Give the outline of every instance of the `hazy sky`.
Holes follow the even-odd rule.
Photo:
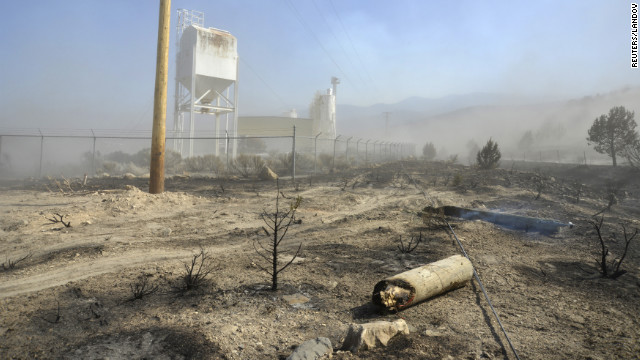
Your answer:
[[[205,26],[228,30],[237,37],[240,58],[240,114],[278,114],[289,108],[306,109],[316,91],[329,88],[331,76],[339,76],[338,103],[360,105],[395,102],[411,96],[439,98],[448,95],[475,92],[494,92],[569,98],[611,91],[627,85],[640,86],[640,69],[630,70],[630,2],[621,0],[531,1],[440,1],[273,0],[178,1],[172,2],[168,129],[173,125],[173,76],[174,72],[176,8],[199,10],[205,12]],[[59,1],[5,0],[0,3],[3,20],[0,25],[0,127],[151,129],[159,1],[143,0],[116,1],[66,0]]]

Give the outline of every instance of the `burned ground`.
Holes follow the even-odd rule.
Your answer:
[[[551,236],[504,229],[487,222],[449,219],[466,249],[520,357],[531,359],[564,358],[634,358],[640,351],[640,238],[633,242],[621,268],[629,271],[615,280],[600,277],[596,264],[600,245],[589,220],[606,206],[614,182],[617,201],[604,215],[607,244],[617,257],[624,242],[619,222],[640,228],[640,176],[628,169],[519,163],[486,172],[458,165],[408,161],[346,171],[339,173],[279,182],[286,203],[301,195],[303,200],[297,214],[301,222],[292,226],[281,249],[290,255],[302,241],[301,258],[281,274],[279,291],[268,291],[270,279],[263,271],[251,243],[263,234],[260,213],[274,206],[276,183],[242,179],[214,179],[203,176],[169,177],[164,195],[149,195],[146,179],[95,178],[58,188],[52,180],[4,181],[0,201],[0,261],[6,263],[31,255],[0,273],[0,358],[187,358],[270,359],[287,356],[300,342],[320,336],[328,337],[338,349],[350,323],[404,317],[412,334],[393,338],[388,347],[354,353],[336,351],[336,359],[379,359],[514,358],[476,282],[394,314],[380,314],[370,305],[372,288],[380,279],[461,252],[450,232],[426,228],[417,212],[429,205],[454,205],[571,222],[576,226]],[[208,285],[185,293],[176,290],[186,262],[202,248],[211,254],[213,271]],[[142,275],[159,290],[133,301],[131,286]],[[422,232],[425,239],[411,254],[398,251],[398,238],[408,239]],[[46,220],[56,214],[62,214],[71,227]]]

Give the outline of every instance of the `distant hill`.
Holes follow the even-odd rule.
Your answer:
[[[587,131],[597,116],[608,112],[611,107],[621,105],[637,113],[636,121],[640,123],[640,87],[630,87],[606,93],[565,101],[553,101],[542,99],[533,99],[511,95],[483,93],[449,96],[439,99],[413,97],[394,104],[378,104],[366,107],[337,105],[337,126],[339,134],[385,139],[396,141],[413,142],[420,145],[431,142],[448,154],[459,153],[463,158],[474,144],[482,145],[491,137],[499,143],[503,150],[503,157],[511,153],[513,157],[526,156],[525,152],[540,152],[552,152],[560,158],[560,150],[566,156],[583,156],[586,151],[592,156],[596,156],[586,143]],[[526,131],[531,131],[535,141],[526,148],[522,148],[520,141]],[[389,111],[389,130],[385,130],[384,112]]]

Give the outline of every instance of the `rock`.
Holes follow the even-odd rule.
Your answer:
[[[338,282],[334,281],[330,281],[329,283],[328,281],[327,287],[326,285],[327,290],[332,290],[336,288],[338,284]]]
[[[274,180],[278,179],[278,175],[269,168],[270,167],[264,166],[260,173],[259,172],[258,177],[262,180]]]
[[[172,229],[167,227],[168,228],[164,228],[160,229],[159,234],[159,235],[163,237],[167,237],[171,235],[172,231]]]
[[[220,328],[220,332],[226,335],[232,334],[238,331],[239,329],[239,327],[231,324],[227,324]]]
[[[288,303],[294,307],[302,305],[307,303],[311,300],[310,299],[302,294],[298,293],[297,294],[289,295],[283,295],[283,299]]]
[[[380,321],[364,324],[351,324],[346,337],[342,346],[342,350],[348,350],[354,353],[358,352],[361,348],[368,349],[373,349],[379,344],[386,346],[389,340],[398,333],[409,335],[409,330],[406,321],[401,318],[392,322]]]
[[[281,263],[286,264],[292,261],[292,264],[297,264],[304,263],[306,260],[306,258],[298,256],[294,258],[293,257],[293,255],[283,255],[279,257],[278,261]]]
[[[306,341],[298,346],[294,351],[286,360],[313,360],[318,359],[322,357],[328,353],[330,358],[333,350],[332,345],[329,339],[325,337],[318,337],[318,338],[311,340]]]
[[[29,223],[28,221],[23,219],[24,220],[15,221],[13,222],[9,225],[2,229],[7,232],[14,231],[15,231],[19,229],[28,225]]]
[[[424,335],[430,337],[438,337],[443,335],[440,332],[428,329],[426,331],[425,329]]]
[[[585,324],[585,320],[584,317],[581,316],[576,314],[570,314],[569,317],[570,320],[578,324],[583,325]]]

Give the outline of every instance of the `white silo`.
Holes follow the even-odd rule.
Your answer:
[[[336,99],[332,89],[327,89],[326,94],[316,94],[310,108],[310,116],[313,121],[313,133],[317,134],[321,133],[321,137],[326,138],[336,138]]]
[[[215,115],[215,132],[217,138],[223,137],[220,131],[220,115],[226,115],[225,135],[234,139],[232,143],[232,152],[235,157],[237,144],[235,140],[237,131],[238,67],[237,40],[227,31],[211,28],[203,28],[203,13],[179,9],[178,14],[178,44],[176,64],[176,88],[174,129],[178,135],[173,145],[178,152],[183,153],[184,124],[185,116],[189,113],[189,157],[193,156],[193,140],[195,136],[195,114]],[[215,154],[218,155],[220,142],[215,139]],[[229,128],[229,117],[232,113],[233,127]],[[228,152],[229,142],[227,140],[224,152]]]

